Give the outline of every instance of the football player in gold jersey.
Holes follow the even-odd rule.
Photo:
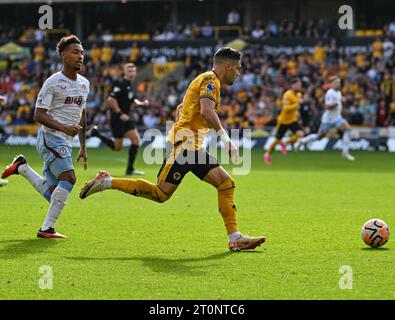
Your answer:
[[[271,154],[275,148],[277,144],[280,144],[283,155],[286,155],[286,145],[294,143],[300,138],[304,136],[304,132],[303,129],[299,123],[299,113],[298,109],[302,98],[301,87],[301,79],[296,78],[291,81],[291,89],[286,91],[283,96],[282,108],[280,113],[277,119],[276,134],[276,139],[270,146],[268,150],[264,155],[263,159],[265,164],[269,165],[272,163]],[[282,139],[288,130],[291,130],[293,134],[289,140],[285,143],[282,142]]]
[[[215,158],[201,147],[208,129],[214,129],[223,142],[231,157],[237,154],[237,149],[222,126],[217,114],[220,106],[220,87],[225,84],[231,85],[240,74],[241,64],[241,53],[237,50],[228,47],[224,47],[217,50],[214,56],[214,65],[212,70],[201,74],[192,81],[186,92],[182,103],[177,107],[176,120],[167,137],[167,155],[159,171],[156,185],[143,179],[120,179],[111,177],[109,173],[105,171],[100,172],[96,177],[86,183],[80,193],[80,198],[84,199],[94,193],[109,189],[116,189],[135,196],[144,198],[161,203],[167,201],[171,197],[186,174],[191,172],[200,179],[215,187],[218,193],[218,201],[219,211],[223,219],[228,236],[228,244],[231,251],[254,249],[266,240],[265,236],[255,237],[250,237],[240,233],[237,225],[236,208],[234,201],[234,194],[235,182]]]

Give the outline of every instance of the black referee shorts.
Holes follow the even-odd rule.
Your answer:
[[[128,131],[136,128],[134,121],[130,120],[126,121],[122,121],[119,117],[119,115],[114,113],[111,113],[110,125],[111,127],[112,133],[114,138],[123,138],[126,132]]]

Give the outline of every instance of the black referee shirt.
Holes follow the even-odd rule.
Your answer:
[[[111,97],[117,100],[117,101],[122,113],[127,114],[129,114],[130,110],[131,104],[134,98],[133,86],[132,86],[131,82],[123,78],[119,80],[114,81],[112,89],[109,95]]]

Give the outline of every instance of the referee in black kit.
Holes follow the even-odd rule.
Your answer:
[[[149,104],[148,100],[141,101],[135,98],[133,90],[132,83],[137,74],[136,67],[133,63],[128,63],[123,66],[123,78],[119,80],[114,81],[111,92],[107,100],[111,108],[111,128],[114,139],[107,138],[100,133],[97,126],[93,126],[86,136],[95,136],[97,137],[114,151],[120,151],[123,146],[123,138],[126,137],[130,139],[131,143],[129,150],[129,154],[128,163],[126,171],[126,175],[141,175],[145,173],[134,169],[134,164],[140,142],[140,138],[134,122],[130,117],[130,110],[133,103],[147,107]]]

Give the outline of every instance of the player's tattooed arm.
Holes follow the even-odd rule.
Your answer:
[[[79,133],[82,127],[78,124],[70,125],[65,125],[56,120],[47,113],[48,110],[44,108],[35,108],[34,116],[34,120],[47,127],[55,130],[63,132],[70,136],[74,136]]]
[[[79,132],[80,149],[77,158],[77,163],[82,157],[83,161],[84,169],[85,171],[87,168],[87,159],[88,161],[86,146],[86,130],[87,122],[86,113],[86,109],[83,109],[83,110],[80,122],[81,129]]]
[[[86,148],[86,130],[87,124],[86,109],[83,109],[79,125],[81,126],[81,129],[78,134],[81,148]]]

